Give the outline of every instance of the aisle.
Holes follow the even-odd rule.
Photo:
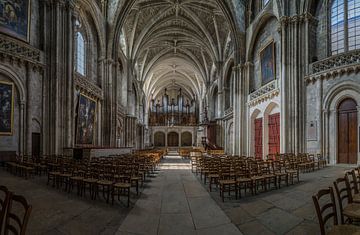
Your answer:
[[[149,235],[166,234],[172,235],[179,234],[202,234],[210,235],[210,234],[223,235],[242,234],[220,208],[191,172],[189,161],[183,160],[178,156],[167,156],[162,162],[159,174],[148,183],[148,187],[143,191],[142,195],[124,221],[116,234],[145,234]]]

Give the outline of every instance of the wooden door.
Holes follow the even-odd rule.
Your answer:
[[[269,115],[268,120],[268,135],[269,139],[268,143],[269,149],[269,154],[276,154],[280,153],[280,113],[276,113],[276,114]]]
[[[36,157],[36,158],[40,157],[40,148],[41,150],[40,141],[41,143],[40,133],[32,133],[32,156]]]
[[[170,132],[168,135],[168,146],[171,147],[178,147],[179,145],[179,134],[175,132]]]
[[[358,129],[357,114],[357,106],[356,102],[352,99],[346,99],[341,102],[338,108],[338,163],[355,164],[357,163],[357,133]]]
[[[255,147],[255,157],[259,159],[262,159],[263,155],[263,119],[261,118],[257,118],[259,119],[255,119],[255,137],[254,141]]]

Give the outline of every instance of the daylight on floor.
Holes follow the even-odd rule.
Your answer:
[[[0,0],[0,234],[69,235],[234,235],[338,235],[360,235],[360,0]]]

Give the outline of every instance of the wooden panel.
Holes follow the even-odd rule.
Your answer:
[[[269,154],[275,154],[280,153],[280,113],[275,113],[277,114],[269,115],[268,128],[269,139],[268,143],[269,149]]]
[[[357,163],[357,139],[358,134],[357,131],[358,127],[357,116],[357,106],[356,102],[352,99],[344,99],[340,104],[338,108],[338,163],[355,164]]]
[[[348,136],[349,141],[348,145],[349,145],[348,149],[349,149],[348,157],[350,165],[351,164],[356,164],[357,162],[357,124],[358,126],[357,119],[357,112],[350,112],[352,113],[348,113],[349,129],[349,138]]]
[[[255,119],[255,137],[254,141],[255,147],[255,157],[258,158],[262,159],[263,155],[263,140],[262,142],[263,136],[263,127],[262,122],[263,124],[263,119],[261,118],[257,119]]]
[[[348,163],[348,117],[347,113],[339,113],[338,122],[338,163]]]
[[[170,132],[169,134],[168,132],[168,146],[171,147],[178,147],[179,145],[179,137],[178,133],[174,132]]]

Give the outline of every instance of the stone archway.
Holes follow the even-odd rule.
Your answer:
[[[357,105],[357,123],[360,124],[360,109],[358,105],[360,104],[360,94],[359,92],[360,88],[359,84],[352,82],[349,82],[336,85],[328,92],[324,99],[323,106],[323,116],[321,136],[322,144],[322,153],[327,157],[329,164],[336,164],[338,159],[338,151],[339,147],[338,136],[339,129],[338,116],[338,109],[340,106],[341,102],[349,98],[355,101]],[[356,128],[357,134],[357,138],[356,143],[360,142],[359,141],[359,127]],[[357,150],[357,163],[359,163],[360,157],[360,152]]]
[[[192,146],[192,134],[189,132],[183,132],[181,135],[181,146],[184,147],[188,147]]]
[[[157,147],[165,147],[165,133],[161,132],[156,132],[154,135],[154,146]]]
[[[176,132],[169,132],[167,136],[167,142],[168,147],[179,147],[179,134]]]

